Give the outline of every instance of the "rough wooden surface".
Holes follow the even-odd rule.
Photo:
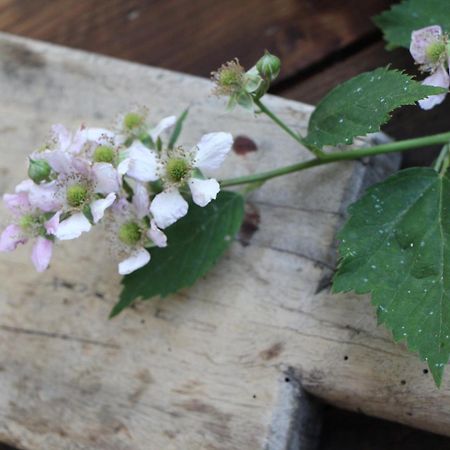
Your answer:
[[[369,18],[388,7],[389,0],[366,0],[360,3],[353,0],[342,0],[338,3],[332,0],[273,0],[269,1],[253,0],[151,0],[97,0],[7,0],[0,0],[0,30],[144,63],[204,76],[227,60],[237,57],[246,65],[253,64],[265,48],[277,53],[284,60],[282,79],[292,75],[327,57],[334,52],[374,33],[376,28]]]
[[[317,169],[270,182],[252,197],[247,221],[241,240],[203,281],[171,298],[142,303],[112,321],[105,319],[120,290],[116,268],[99,230],[76,243],[60,245],[51,269],[43,275],[35,274],[28,260],[29,247],[0,259],[0,440],[27,450],[121,450],[200,449],[211,450],[274,449],[277,419],[296,399],[295,383],[301,382],[310,392],[337,405],[447,434],[450,417],[448,376],[437,391],[423,364],[391,340],[389,334],[377,325],[368,297],[331,296],[325,287],[335,259],[333,248],[335,230],[342,219],[343,207],[357,195],[368,171],[367,163],[346,163]],[[255,118],[244,112],[224,113],[223,104],[209,95],[209,81],[7,36],[0,35],[0,128],[2,140],[0,192],[11,189],[25,172],[25,156],[42,141],[50,124],[59,121],[76,126],[82,120],[101,125],[136,102],[148,105],[155,120],[164,114],[179,113],[189,104],[192,110],[181,141],[190,146],[206,131],[224,130],[253,139],[258,150],[230,158],[223,172],[236,175],[308,158],[306,154],[263,117]],[[268,103],[289,122],[303,132],[312,107],[272,97]]]

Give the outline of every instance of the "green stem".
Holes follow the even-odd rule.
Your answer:
[[[321,158],[324,154],[320,149],[316,149],[306,145],[302,136],[294,131],[282,120],[274,113],[259,99],[255,99],[254,102],[259,108],[261,112],[265,114],[296,141],[307,148],[310,151],[318,158]]]
[[[317,158],[272,170],[260,173],[223,180],[221,182],[222,187],[258,182],[266,181],[270,179],[317,166],[340,161],[351,160],[388,153],[401,152],[420,147],[429,145],[446,144],[450,139],[450,132],[417,138],[383,144],[371,147],[363,148],[341,152],[324,154],[319,158]]]
[[[444,162],[444,161],[448,156],[448,155],[450,148],[450,144],[445,144],[442,148],[433,166],[434,169],[438,172],[440,172],[443,166]]]

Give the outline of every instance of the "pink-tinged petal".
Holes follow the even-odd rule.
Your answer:
[[[132,253],[128,258],[119,263],[118,270],[119,274],[123,275],[127,275],[144,266],[149,262],[151,258],[149,252],[143,248],[140,248]]]
[[[101,128],[85,128],[82,132],[84,138],[88,141],[95,142],[102,145],[107,145],[113,143],[115,138],[115,133],[107,129]]]
[[[45,150],[45,151],[32,154],[33,159],[42,159],[48,162],[48,163],[53,170],[54,171],[60,174],[69,174],[72,170],[72,161],[73,157],[65,151],[61,150]]]
[[[159,178],[157,172],[158,163],[156,154],[145,146],[139,141],[136,140],[127,150],[128,168],[126,172],[127,175],[139,181],[144,182],[156,181]]]
[[[443,67],[439,67],[434,73],[421,82],[422,84],[431,86],[440,87],[448,89],[450,84],[450,78],[448,73]],[[443,102],[446,96],[446,93],[442,93],[444,94],[433,95],[426,98],[418,102],[420,107],[425,110],[431,109],[435,106]]]
[[[106,210],[108,208],[113,204],[116,198],[116,194],[110,192],[105,199],[101,199],[93,201],[90,205],[91,212],[93,217],[93,220],[95,224],[99,222],[103,217]]]
[[[15,250],[19,244],[23,244],[27,242],[27,238],[23,234],[21,229],[18,225],[12,224],[7,226],[0,236],[0,252],[10,252]]]
[[[157,194],[151,203],[150,207],[150,211],[154,218],[156,225],[160,228],[164,229],[176,222],[179,219],[187,214],[188,208],[188,204],[184,198],[180,194],[177,190],[172,190]]]
[[[194,165],[203,171],[215,170],[220,166],[231,149],[233,143],[233,139],[231,133],[220,132],[215,133],[210,133],[203,136],[197,146],[197,150],[195,158]]]
[[[429,62],[427,56],[426,51],[428,47],[432,44],[436,42],[441,38],[442,34],[442,30],[440,26],[434,25],[417,30],[412,32],[411,39],[410,48],[410,52],[415,61],[420,64],[424,64]]]
[[[44,226],[48,235],[56,235],[57,230],[59,226],[60,222],[61,211],[57,211],[48,221],[45,222]]]
[[[61,208],[61,202],[57,199],[56,194],[57,186],[55,181],[50,182],[37,185],[32,180],[25,180],[17,185],[15,189],[17,193],[27,193],[29,202],[31,207],[39,209],[45,212],[51,212]]]
[[[106,195],[112,192],[118,192],[120,188],[119,176],[117,171],[112,164],[108,163],[100,162],[102,163],[95,163],[92,169],[95,179],[95,192],[100,193]]]
[[[89,177],[91,174],[91,162],[86,159],[79,157],[73,157],[71,161],[71,168],[70,170],[72,174],[75,173],[81,175],[85,177]]]
[[[156,142],[157,138],[161,135],[160,134],[169,129],[175,125],[177,119],[176,116],[170,116],[165,118],[164,118],[158,123],[156,127],[150,130],[149,133],[153,141]]]
[[[128,171],[131,163],[131,159],[128,157],[127,157],[118,164],[117,169],[118,174],[121,176],[125,175]]]
[[[31,206],[29,202],[28,195],[26,192],[22,192],[15,194],[4,194],[3,199],[5,204],[9,211],[15,215],[20,215],[29,210]]]
[[[85,144],[87,139],[86,140],[85,130],[82,126],[81,128],[77,130],[70,145],[69,151],[73,154],[79,154]]]
[[[88,219],[81,213],[78,213],[71,216],[67,219],[61,222],[60,223],[56,231],[55,236],[60,240],[69,240],[74,239],[80,237],[83,232],[87,232],[91,230],[91,225]]]
[[[141,183],[136,183],[133,190],[134,192],[132,201],[135,208],[136,214],[139,219],[143,218],[149,214],[149,210],[150,204],[149,195],[147,189]]]
[[[157,247],[166,247],[167,245],[167,237],[157,226],[155,220],[151,220],[151,226],[147,233],[147,235],[153,242]]]
[[[129,213],[130,209],[130,204],[126,198],[122,197],[120,197],[112,206],[112,207],[114,214],[124,215]]]
[[[31,258],[37,272],[44,272],[48,268],[52,255],[53,246],[53,242],[43,237],[38,237],[33,247],[32,252]]]
[[[215,200],[220,190],[220,186],[218,182],[214,179],[207,179],[203,180],[201,179],[191,178],[188,183],[190,188],[193,200],[198,206],[203,207],[207,205],[211,200]]]
[[[59,150],[63,151],[67,151],[70,145],[72,140],[72,136],[71,134],[64,125],[60,124],[56,124],[52,126],[52,131],[57,143],[58,149]]]

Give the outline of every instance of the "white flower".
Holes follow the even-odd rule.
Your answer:
[[[155,151],[147,147],[139,140],[135,139],[132,144],[132,145],[122,152],[122,160],[117,168],[120,175],[126,175],[139,181],[144,182],[149,182],[158,180],[159,177],[157,172],[158,166],[158,157]],[[161,120],[156,127],[153,128],[147,131],[154,143],[162,133],[172,127],[176,122],[176,116],[169,116]]]
[[[118,266],[119,274],[124,275],[128,274],[146,265],[150,260],[150,254],[147,248],[152,246],[163,247],[167,246],[167,238],[163,232],[158,228],[154,220],[150,220],[149,216],[149,194],[145,186],[139,183],[135,183],[133,187],[133,199],[131,204],[124,198],[119,200],[113,210],[113,220],[116,222],[115,227],[115,239],[121,259]]]
[[[431,73],[428,77],[421,84],[448,89],[450,85],[449,66],[449,57],[447,45],[447,36],[443,34],[440,26],[432,25],[412,32],[410,48],[410,52],[418,65],[419,63],[421,71]],[[444,101],[446,93],[433,95],[419,101],[419,106],[426,110],[430,109]]]
[[[164,229],[171,225],[186,214],[188,210],[188,204],[179,192],[178,188],[185,182],[189,187],[194,203],[202,207],[206,206],[211,200],[215,199],[220,189],[220,185],[214,178],[208,179],[199,178],[197,170],[207,173],[216,170],[221,165],[231,148],[233,141],[231,134],[223,132],[205,134],[196,146],[187,153],[180,149],[175,149],[165,160],[163,166],[164,175],[166,180],[166,190],[156,195],[151,203],[150,210],[158,226]]]

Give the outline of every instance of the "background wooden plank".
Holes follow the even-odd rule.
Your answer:
[[[254,63],[265,48],[277,53],[284,60],[282,78],[288,77],[346,46],[360,39],[372,36],[375,29],[369,18],[384,9],[390,2],[386,0],[366,0],[362,2],[347,0],[336,2],[332,0],[273,0],[269,1],[253,0],[228,0],[222,1],[200,0],[110,0],[104,1],[76,0],[0,0],[0,30],[121,58],[208,77],[210,72],[226,61],[237,57],[247,66]]]
[[[301,175],[274,180],[252,196],[251,203],[261,222],[244,244],[236,242],[221,263],[201,282],[171,298],[142,303],[110,322],[105,319],[120,290],[115,264],[99,234],[94,233],[72,246],[70,242],[60,245],[51,269],[43,275],[35,274],[28,261],[26,248],[0,258],[0,279],[7,280],[0,291],[0,367],[0,438],[28,450],[95,449],[147,450],[149,441],[158,449],[200,448],[220,450],[270,448],[273,420],[295,396],[295,389],[285,389],[293,381],[300,381],[311,392],[333,404],[448,434],[450,387],[447,376],[440,391],[436,389],[423,364],[401,346],[394,344],[386,330],[378,327],[368,297],[329,295],[322,282],[334,265],[333,238],[346,204],[357,196],[367,172],[367,163],[350,162],[335,166],[319,167]],[[307,154],[264,117],[254,118],[239,110],[227,115],[222,102],[208,95],[211,85],[207,81],[5,36],[0,45],[0,125],[6,149],[1,159],[1,192],[10,189],[23,173],[26,154],[41,141],[49,124],[57,120],[74,125],[84,120],[97,125],[134,102],[151,104],[153,118],[182,110],[191,103],[191,114],[182,141],[189,146],[213,125],[237,135],[245,134],[256,143],[258,150],[245,155],[233,154],[224,168],[225,175],[246,173],[296,161]],[[298,124],[303,132],[312,107],[269,96],[268,103],[290,124]]]

